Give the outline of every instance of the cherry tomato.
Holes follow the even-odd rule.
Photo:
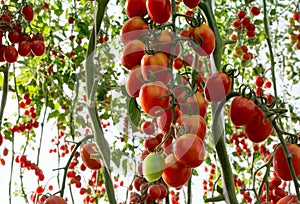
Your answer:
[[[97,147],[95,143],[86,143],[82,145],[81,144],[80,155],[82,160],[86,167],[87,167],[93,170],[97,170],[101,168],[101,163],[100,159],[96,159],[92,158],[92,155],[94,155],[98,153],[97,150],[94,149],[97,148]]]
[[[166,133],[168,133],[170,131],[170,127],[171,127],[173,111],[171,107],[169,107],[171,108],[164,111],[163,115],[159,116],[156,121],[159,128]],[[175,116],[174,117],[174,121],[176,121],[180,114],[181,114],[179,110],[178,106],[175,107],[175,113],[174,111]]]
[[[155,80],[160,81],[167,85],[170,81],[171,77],[169,66],[169,59],[163,52],[159,52],[152,55],[146,54],[142,57],[141,62],[141,70],[143,77],[146,81],[151,81]]]
[[[9,63],[13,63],[17,61],[18,55],[18,53],[15,47],[13,46],[6,46],[4,49],[3,56],[4,60]]]
[[[141,41],[137,39],[135,39],[126,44],[122,53],[122,55],[121,62],[123,66],[129,70],[133,69],[136,66],[141,64],[141,60],[143,57],[145,53],[144,51],[145,47],[145,44]]]
[[[204,56],[208,56],[214,51],[215,47],[215,37],[214,33],[211,28],[207,25],[205,24],[201,24],[201,25],[191,30],[190,34],[199,45],[194,45],[194,43],[192,47],[199,55]]]
[[[298,204],[298,199],[296,195],[289,195],[287,196],[286,196],[280,199],[276,204]]]
[[[124,44],[128,43],[130,41],[136,39],[140,39],[138,38],[142,36],[141,35],[147,32],[148,28],[148,26],[140,16],[134,16],[126,21],[123,26],[121,30],[121,39]]]
[[[229,93],[231,91],[232,81],[231,77],[229,76],[223,72],[217,72],[208,77],[208,78],[206,82],[205,89],[205,95],[207,100],[211,102],[218,102],[225,98]]]
[[[292,180],[292,176],[286,159],[282,145],[280,145],[276,150],[274,155],[273,162],[274,169],[277,175],[278,176],[282,179],[286,181],[288,181]],[[300,175],[300,147],[299,147],[295,144],[288,143],[286,144],[289,154],[294,155],[292,158],[292,164],[297,177],[297,179]]]
[[[142,108],[147,115],[154,117],[158,117],[164,114],[164,109],[168,108],[170,103],[170,95],[169,97],[170,92],[166,85],[160,81],[154,81],[156,82],[152,82],[144,84],[141,88],[139,93],[140,103]]]
[[[245,126],[245,131],[247,138],[253,142],[258,143],[263,141],[268,138],[268,137],[271,133],[273,128],[272,127],[269,120],[264,117],[266,116],[265,114],[260,108],[256,106],[254,112],[247,122]]]
[[[246,124],[250,118],[251,116],[255,111],[255,106],[256,106],[253,101],[246,98],[242,96],[238,96],[233,99],[233,100],[230,107],[230,116],[232,123],[236,126],[241,126]]]
[[[157,23],[162,24],[166,23],[169,19],[171,15],[171,5],[170,0],[147,0],[146,3],[147,12],[152,20]]]
[[[199,138],[198,135],[192,134],[184,134],[176,139],[174,145],[174,155],[177,160],[185,166],[189,168],[195,168],[201,165],[203,162],[205,155],[205,150],[204,145],[202,139]]]
[[[31,45],[31,49],[34,55],[37,56],[42,56],[44,54],[45,50],[45,45],[43,41],[39,40],[35,41],[33,41]]]
[[[149,121],[145,121],[141,123],[141,131],[145,134],[150,135],[154,134],[155,130],[155,127],[153,122]]]
[[[194,134],[198,136],[201,140],[204,140],[206,133],[206,123],[203,117],[199,115],[190,115],[182,114],[184,115],[180,115],[176,121],[176,126],[178,126],[178,129],[176,133],[178,137],[179,136],[187,134]]]
[[[166,166],[163,172],[162,177],[165,182],[168,186],[176,188],[180,188],[185,184],[186,184],[190,177],[192,172],[192,168],[190,168],[186,167],[175,158],[174,154],[170,154],[165,158]]]
[[[200,2],[200,0],[183,0],[183,3],[188,7],[191,9],[195,8]]]
[[[32,7],[28,5],[26,5],[22,7],[22,13],[27,21],[31,22],[33,20],[34,16],[34,11]]]
[[[142,168],[143,170],[143,174],[146,180],[150,182],[160,179],[165,167],[165,161],[161,154],[151,153],[144,159]]]
[[[146,4],[146,0],[126,0],[125,6],[125,10],[126,14],[129,18],[131,18],[135,16],[142,16],[146,14],[147,13]]]
[[[45,202],[45,204],[67,204],[67,203],[63,198],[59,196],[54,195],[49,197],[48,197]]]
[[[31,50],[31,42],[29,41],[21,41],[18,45],[18,52],[20,55],[21,56],[26,57],[30,54]]]
[[[144,82],[141,71],[140,65],[138,65],[134,67],[129,71],[126,85],[125,86],[126,89],[128,94],[132,97],[135,98],[139,96],[139,93],[140,89],[144,83]]]
[[[159,198],[160,198],[161,194],[161,188],[158,184],[154,184],[150,186],[147,191],[148,196],[153,200],[155,200]]]

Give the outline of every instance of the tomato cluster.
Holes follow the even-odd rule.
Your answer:
[[[288,35],[289,33],[289,41],[290,45],[294,47],[295,50],[300,50],[300,32],[299,28],[300,20],[299,16],[300,16],[299,12],[295,12],[293,16],[289,20]],[[289,49],[290,52],[291,48],[291,46]]]
[[[32,34],[32,35],[23,31],[27,28],[30,28],[30,23],[34,18],[34,11],[31,5],[24,5],[22,8],[15,11],[12,11],[5,7],[1,9],[0,18],[0,24],[1,22],[0,31],[0,62],[13,63],[17,61],[19,55],[23,57],[36,56],[42,56],[45,51],[45,47],[44,38],[41,33]],[[27,23],[24,23],[18,19],[21,19]],[[14,46],[18,44],[18,49]],[[23,18],[19,18],[20,15]]]

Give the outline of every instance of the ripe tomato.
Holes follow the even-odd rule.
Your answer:
[[[4,49],[3,56],[4,60],[9,63],[13,63],[17,61],[18,55],[18,53],[15,47],[13,46],[6,46]]]
[[[205,155],[205,150],[203,142],[197,135],[193,134],[184,134],[176,139],[174,145],[174,155],[177,160],[185,166],[189,168],[195,168],[201,165],[203,162]]]
[[[145,134],[150,135],[154,134],[155,130],[155,127],[153,122],[149,121],[145,121],[141,123],[141,131]]]
[[[203,117],[199,115],[190,115],[182,114],[184,115],[180,115],[176,121],[176,126],[178,126],[178,129],[176,133],[178,137],[179,136],[187,134],[194,134],[198,136],[201,140],[204,140],[206,133],[206,123]]]
[[[144,81],[143,79],[140,65],[138,65],[134,67],[130,71],[128,75],[127,82],[125,86],[126,89],[128,94],[132,97],[135,98],[139,96],[139,93],[140,89],[144,83]]]
[[[126,44],[123,50],[122,55],[121,62],[126,69],[130,70],[137,65],[140,65],[142,57],[144,56],[145,52],[144,53],[145,45],[141,40],[135,39]]]
[[[200,0],[183,0],[183,3],[188,7],[191,9],[195,8],[200,2]]]
[[[274,169],[277,175],[282,179],[286,181],[288,181],[292,180],[292,176],[290,172],[289,168],[284,152],[282,145],[280,145],[275,151],[273,162]],[[295,155],[292,158],[292,164],[297,177],[297,179],[300,175],[300,146],[299,148],[296,144],[286,143],[289,154]]]
[[[160,81],[167,85],[170,81],[171,77],[169,66],[169,60],[167,56],[163,53],[162,52],[158,52],[153,55],[146,54],[142,57],[141,62],[141,70],[143,77],[146,81],[153,81],[153,79],[156,81]],[[166,71],[161,71],[164,70]]]
[[[148,24],[139,16],[134,16],[126,21],[123,26],[121,30],[121,39],[124,44],[125,44],[132,40],[137,39],[144,33],[146,33],[148,30]]]
[[[162,24],[166,23],[169,19],[171,15],[171,5],[170,0],[147,0],[146,3],[146,7],[148,14],[153,21],[157,23]]]
[[[10,42],[16,44],[14,43],[19,43],[19,39],[20,41],[19,37],[19,35],[20,37],[19,32],[13,31],[14,32],[9,32],[8,37],[8,38]]]
[[[135,16],[142,16],[147,13],[146,4],[146,0],[127,0],[125,4],[125,9],[126,15],[130,18],[134,17]]]
[[[170,131],[170,127],[172,122],[173,113],[172,109],[168,109],[162,114],[164,115],[159,116],[156,121],[159,128],[166,133],[168,133]],[[175,107],[175,112],[174,121],[176,121],[180,114],[181,114],[179,110],[178,106]]]
[[[190,36],[194,37],[192,38],[200,45],[194,45],[192,46],[193,48],[199,55],[204,56],[208,56],[214,51],[215,47],[215,37],[214,33],[211,28],[208,25],[204,24],[199,25],[201,26],[196,27],[193,29],[191,29]]]
[[[6,46],[2,44],[0,44],[0,62],[4,62],[5,60],[3,54],[4,56],[4,50]]]
[[[217,72],[208,77],[208,78],[205,85],[205,95],[207,100],[211,102],[218,102],[225,98],[229,93],[231,91],[232,81],[231,77],[226,74],[223,72]]]
[[[147,192],[148,196],[153,200],[157,200],[156,199],[160,198],[161,194],[161,188],[159,184],[153,184],[148,188]]]
[[[146,151],[153,152],[154,152],[155,149],[159,144],[160,143],[156,137],[149,137],[145,138],[145,139],[143,143],[144,147],[148,150]]]
[[[33,41],[31,45],[31,49],[34,55],[37,56],[42,56],[44,54],[45,50],[45,45],[43,41],[39,40],[35,41]]]
[[[246,124],[250,118],[251,116],[255,111],[255,106],[256,106],[253,101],[246,98],[242,96],[238,96],[233,99],[233,100],[230,107],[230,116],[232,123],[236,126],[241,126]]]
[[[27,21],[31,22],[33,20],[34,16],[34,11],[32,7],[28,5],[26,5],[22,7],[22,13]]]
[[[158,117],[164,114],[164,109],[165,109],[169,107],[170,98],[169,93],[170,95],[170,92],[168,88],[165,84],[160,81],[154,81],[156,82],[152,82],[144,84],[141,88],[139,93],[140,103],[142,108],[147,115],[154,117]]]
[[[269,119],[265,119],[265,113],[257,106],[255,106],[255,110],[254,112],[247,122],[245,126],[245,133],[248,139],[252,141],[253,142],[258,143],[264,141],[271,133],[273,128],[272,127],[270,123]]]
[[[171,187],[178,188],[182,187],[185,183],[186,184],[190,177],[192,172],[192,168],[190,168],[186,167],[175,158],[174,154],[170,154],[165,158],[166,166],[163,172],[162,177],[166,184]]]
[[[164,170],[165,166],[165,161],[162,155],[154,153],[150,153],[144,160],[142,170],[143,168],[143,174],[146,180],[150,182],[158,180],[161,176]]]
[[[53,196],[48,197],[45,202],[45,204],[67,204],[67,203],[62,197],[53,195]]]
[[[101,163],[100,159],[96,159],[92,158],[92,155],[94,155],[98,153],[97,150],[94,149],[97,148],[97,147],[95,143],[86,143],[82,145],[81,144],[80,155],[82,160],[86,167],[87,167],[93,170],[97,170],[101,168]]]
[[[164,152],[166,155],[170,155],[173,151],[173,143],[172,145],[173,140],[173,136],[171,135],[165,134],[163,137],[163,139],[164,143],[163,143],[162,147]],[[164,139],[165,140],[166,139],[166,140],[165,142]],[[167,137],[168,137],[167,139],[166,138]]]
[[[298,204],[298,199],[296,195],[289,195],[287,196],[286,196],[280,199],[276,204]]]
[[[26,57],[30,54],[31,50],[31,42],[29,41],[21,41],[18,45],[18,52],[21,56]]]

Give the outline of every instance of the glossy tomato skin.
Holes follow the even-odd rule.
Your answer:
[[[161,116],[164,112],[164,109],[168,108],[170,104],[170,96],[167,96],[171,93],[170,92],[168,88],[163,82],[159,81],[154,81],[156,82],[152,82],[144,84],[141,88],[139,94],[140,102],[141,106],[145,113],[152,117],[157,117]]]
[[[144,81],[143,79],[140,65],[138,65],[134,67],[130,70],[128,75],[127,82],[125,86],[126,89],[128,94],[132,97],[135,98],[139,96],[139,93],[140,89],[144,83]]]
[[[139,16],[134,16],[126,21],[123,26],[121,30],[121,39],[124,44],[125,44],[131,41],[131,40],[138,39],[140,38],[142,34],[146,33],[148,29],[148,24],[144,22],[144,20]]]
[[[38,41],[33,41],[31,45],[31,49],[34,55],[37,56],[42,56],[44,54],[46,46],[45,48],[45,46],[44,42],[40,40],[36,40]]]
[[[168,133],[170,131],[171,123],[172,123],[173,111],[171,107],[169,108],[171,109],[167,109],[162,115],[158,117],[156,121],[158,126],[163,132]],[[181,111],[180,113],[178,106],[175,106],[174,114],[174,121],[178,120],[176,119],[181,115]]]
[[[16,62],[18,57],[18,53],[15,47],[10,45],[11,46],[6,46],[4,49],[3,58],[4,58],[6,62],[11,63],[12,63]]]
[[[288,181],[292,180],[292,176],[289,170],[289,168],[284,152],[282,145],[280,145],[275,151],[273,162],[274,169],[277,175],[282,179],[286,181]],[[297,179],[300,175],[300,147],[299,147],[295,144],[287,143],[286,145],[289,153],[294,155],[292,158],[292,164],[297,177]]]
[[[126,0],[125,6],[125,10],[126,14],[129,18],[131,18],[135,16],[142,16],[146,14],[147,13],[146,4],[146,0]]]
[[[286,196],[280,199],[276,204],[298,204],[298,199],[296,195],[289,195],[287,196]]]
[[[176,121],[176,126],[178,127],[178,131],[176,132],[177,136],[179,136],[187,134],[194,134],[198,136],[201,140],[204,140],[205,139],[206,131],[206,123],[203,117],[199,115],[193,115],[181,114]]]
[[[141,60],[145,53],[144,51],[145,47],[145,45],[141,40],[135,39],[126,44],[123,50],[122,55],[121,62],[123,66],[129,70],[133,69],[136,66],[141,64]]]
[[[159,35],[155,41],[152,41],[153,47],[156,52],[162,52],[167,55],[169,59],[172,54],[176,57],[180,54],[181,50],[181,46],[179,42],[176,45],[174,53],[172,53],[173,45],[172,43],[174,43],[174,36],[175,34],[167,30],[162,30]],[[160,45],[157,45],[158,44]]]
[[[97,151],[93,148],[97,148],[96,144],[94,143],[86,143],[82,145],[81,144],[80,155],[82,160],[86,167],[93,170],[98,170],[102,167],[100,159],[95,159],[91,157],[93,154],[97,154]]]
[[[174,155],[177,160],[185,166],[189,168],[195,168],[199,166],[203,163],[205,155],[205,150],[203,142],[197,135],[193,134],[184,134],[176,139],[174,145]]]
[[[186,184],[190,177],[192,172],[192,168],[188,168],[186,167],[175,158],[174,154],[170,154],[166,157],[165,162],[166,160],[166,166],[163,172],[162,177],[166,184],[171,187],[178,188],[182,187],[185,183]]]
[[[265,119],[265,113],[257,106],[255,106],[255,110],[254,112],[247,122],[245,126],[245,132],[248,139],[253,142],[258,143],[263,141],[268,138],[268,137],[271,133],[273,129],[269,119]]]
[[[166,23],[169,19],[171,15],[171,5],[170,0],[147,0],[146,2],[146,6],[148,14],[153,21],[157,23],[162,24]]]
[[[25,57],[29,55],[31,51],[31,42],[29,41],[21,41],[18,45],[18,52],[21,56]]]
[[[152,55],[146,54],[142,57],[141,62],[141,70],[143,77],[146,81],[151,81],[153,76],[155,81],[161,81],[165,84],[167,85],[170,81],[171,77],[169,66],[169,59],[163,52],[159,52]],[[163,70],[165,70],[166,71],[161,71]],[[159,73],[156,72],[160,71]]]
[[[27,21],[31,22],[33,20],[34,16],[34,11],[32,7],[28,5],[26,5],[22,7],[22,13],[26,19]]]
[[[233,99],[233,100],[230,107],[230,116],[232,123],[236,126],[241,126],[246,124],[249,120],[252,115],[255,111],[255,106],[256,106],[253,101],[246,98],[242,96],[238,96]]]
[[[208,78],[206,82],[205,89],[205,93],[206,99],[210,102],[218,102],[225,98],[229,93],[231,91],[232,81],[231,77],[226,74],[227,73],[221,72],[217,72],[208,77]]]
[[[188,7],[191,9],[195,8],[200,2],[200,0],[183,0],[183,3]]]
[[[143,168],[143,174],[146,180],[150,182],[160,179],[165,167],[165,161],[162,155],[154,153],[150,153],[144,160],[142,170]]]
[[[192,46],[195,51],[201,56],[208,56],[214,51],[215,47],[215,37],[214,33],[211,28],[207,25],[205,24],[201,24],[201,25],[192,29],[191,28],[190,34],[193,38],[199,45],[194,45]]]
[[[51,196],[46,199],[45,204],[67,204],[67,203],[62,197],[54,195],[55,196]]]

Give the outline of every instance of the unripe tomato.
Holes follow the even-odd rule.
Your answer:
[[[135,66],[140,65],[142,57],[144,56],[145,52],[144,53],[145,45],[141,40],[135,39],[126,44],[122,53],[122,55],[121,62],[123,66],[129,70],[133,69]]]
[[[280,199],[276,204],[298,204],[298,199],[296,195],[289,195],[287,196],[286,196]]]
[[[162,177],[165,182],[168,186],[176,188],[180,188],[185,184],[186,184],[190,177],[192,172],[192,168],[190,168],[186,167],[175,158],[174,154],[170,154],[165,158],[166,166],[163,172]]]
[[[147,13],[146,4],[146,0],[126,0],[125,6],[125,10],[126,14],[129,18],[131,18],[135,16],[142,16],[146,14]]]
[[[167,85],[170,81],[171,77],[169,66],[169,59],[163,52],[159,52],[152,55],[146,54],[142,57],[141,62],[141,70],[143,77],[146,81],[153,81],[153,79],[156,81],[161,81],[165,84]]]
[[[125,44],[135,39],[139,39],[140,36],[148,31],[148,24],[139,16],[134,16],[126,21],[123,26],[121,30],[121,39],[124,44]]]
[[[264,112],[258,107],[256,106],[254,112],[247,122],[245,126],[245,132],[248,139],[253,142],[258,143],[264,141],[271,133],[273,129],[268,118],[266,120],[265,116],[266,116]]]
[[[280,178],[286,181],[288,181],[292,180],[292,176],[288,165],[282,145],[280,145],[276,150],[274,155],[273,162],[273,166],[276,173]],[[292,160],[292,165],[296,174],[297,179],[300,175],[300,147],[299,147],[295,144],[288,143],[286,144],[289,154],[293,155]]]
[[[152,82],[144,84],[141,88],[139,94],[140,102],[141,106],[145,113],[152,117],[158,117],[164,114],[164,109],[168,108],[170,103],[170,96],[167,96],[171,93],[170,92],[168,88],[165,84],[160,81],[154,81],[156,82]]]
[[[183,3],[188,7],[191,9],[195,8],[200,2],[200,0],[183,0]]]
[[[246,98],[242,96],[238,96],[234,98],[230,106],[230,116],[232,123],[236,126],[241,126],[246,124],[249,120],[251,116],[255,111],[255,108],[256,106],[253,101]]]
[[[143,168],[143,174],[146,180],[150,182],[158,180],[161,176],[164,170],[165,166],[165,161],[162,155],[154,153],[150,153],[144,160],[142,170]]]
[[[195,168],[199,166],[203,163],[205,155],[205,150],[204,145],[202,139],[196,135],[194,134],[184,134],[176,139],[174,145],[174,155],[177,160],[185,166],[189,168]]]
[[[207,25],[206,24],[202,24],[199,26],[194,28],[190,34],[199,45],[193,45],[192,47],[199,55],[204,56],[208,56],[214,51],[215,47],[215,37],[214,33],[211,28]]]
[[[170,0],[147,0],[146,2],[146,6],[148,14],[153,21],[157,23],[162,24],[166,23],[169,19],[171,15],[171,9],[172,11]]]
[[[98,154],[97,148],[96,144],[94,143],[86,143],[82,145],[81,144],[80,155],[82,160],[86,167],[87,167],[93,170],[97,170],[101,168],[101,163],[100,159],[96,159],[92,158],[92,155]]]
[[[229,76],[223,72],[217,72],[209,76],[209,77],[206,82],[205,89],[205,95],[207,100],[211,102],[218,102],[225,98],[229,93],[231,91],[232,81],[231,77]]]
[[[176,131],[177,136],[179,136],[187,134],[194,134],[198,136],[201,140],[204,140],[206,133],[206,123],[203,117],[199,115],[190,115],[182,114],[184,115],[180,115],[176,121],[176,126],[178,126],[179,127],[177,133]]]
[[[55,196],[51,196],[46,199],[45,204],[67,204],[67,203],[62,197],[54,195]]]

